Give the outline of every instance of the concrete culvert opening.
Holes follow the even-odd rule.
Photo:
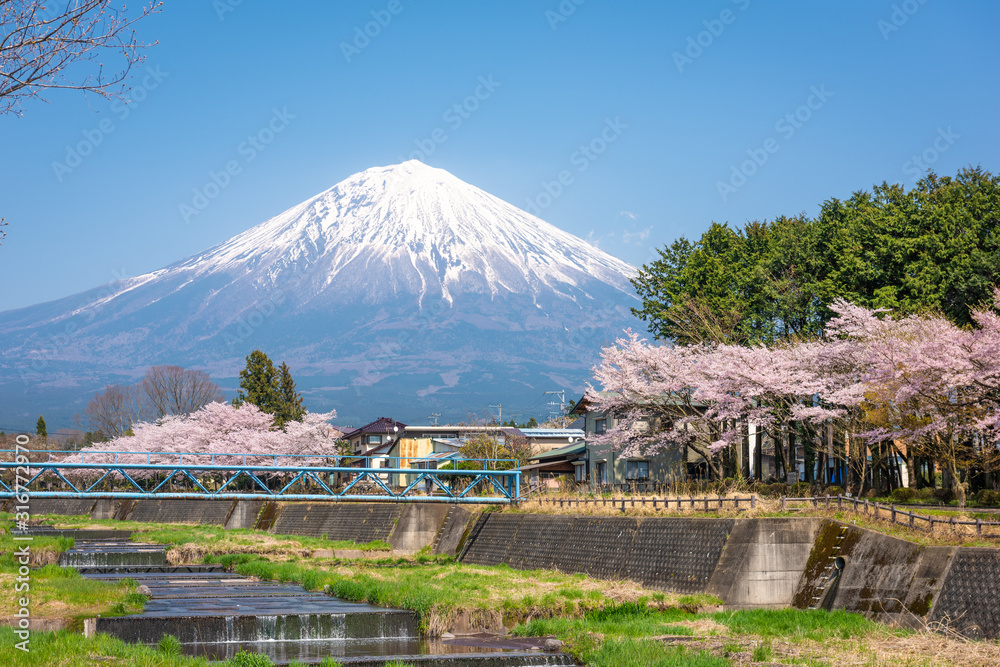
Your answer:
[[[842,571],[845,567],[846,563],[846,559],[842,556],[837,556],[834,560],[834,568],[839,571]]]

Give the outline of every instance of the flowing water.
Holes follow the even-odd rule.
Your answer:
[[[567,655],[525,650],[524,644],[505,644],[488,637],[453,642],[420,638],[418,617],[412,612],[349,602],[320,593],[307,591],[297,585],[261,581],[224,571],[218,566],[168,566],[163,545],[140,544],[96,534],[93,539],[77,539],[75,548],[61,556],[60,565],[76,567],[84,577],[111,581],[128,577],[149,588],[151,598],[141,614],[129,616],[105,616],[85,622],[85,633],[103,632],[131,642],[154,644],[168,633],[180,639],[185,653],[222,661],[243,650],[267,654],[278,664],[286,664],[290,661],[317,662],[328,656],[346,664],[368,665],[391,659],[423,665],[574,665]]]

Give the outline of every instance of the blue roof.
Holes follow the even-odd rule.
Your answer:
[[[585,437],[585,432],[581,429],[559,429],[537,428],[521,428],[520,431],[527,437],[543,438],[546,437],[556,438]]]

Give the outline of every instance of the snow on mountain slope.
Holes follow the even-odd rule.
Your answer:
[[[131,377],[153,363],[183,363],[231,377],[249,351],[258,346],[316,376],[338,375],[335,387],[371,387],[405,375],[483,372],[486,367],[508,374],[521,362],[559,371],[578,384],[586,378],[600,348],[631,323],[628,308],[637,302],[628,279],[636,273],[630,265],[440,169],[411,161],[397,165],[368,169],[213,248],[156,271],[53,302],[0,314],[0,380],[40,367],[68,376],[103,380],[110,372]],[[462,390],[462,382],[424,384]]]

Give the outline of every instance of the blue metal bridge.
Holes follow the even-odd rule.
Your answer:
[[[44,451],[0,450],[0,499],[105,499],[165,499],[394,502],[434,502],[464,504],[514,504],[520,499],[520,474],[515,461],[494,459],[461,460],[455,469],[437,469],[429,459],[371,459],[361,456],[277,455],[273,456],[155,452]]]

